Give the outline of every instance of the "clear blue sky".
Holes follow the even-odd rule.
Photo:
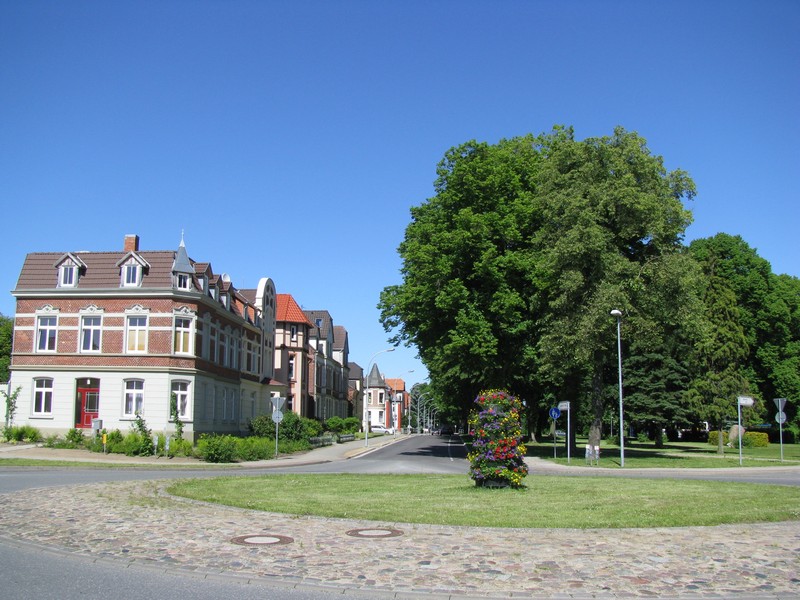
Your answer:
[[[800,120],[800,2],[793,1],[434,1],[68,1],[6,0],[0,3],[0,199],[2,206],[0,313],[14,314],[13,289],[26,252],[121,249],[124,234],[138,233],[143,250],[176,249],[183,231],[190,256],[230,275],[237,288],[255,287],[260,276],[272,277],[280,293],[291,293],[305,309],[325,309],[350,332],[351,358],[366,368],[372,354],[389,346],[375,307],[382,287],[400,282],[398,248],[409,220],[409,209],[431,197],[436,165],[448,148],[472,139],[487,141],[550,130],[554,124],[574,125],[576,138],[610,135],[617,124],[645,136],[652,152],[663,156],[667,167],[687,169],[699,187],[687,240],[723,232],[740,235],[780,272],[800,276],[797,239]],[[427,376],[411,348],[377,357],[383,373],[415,383]]]

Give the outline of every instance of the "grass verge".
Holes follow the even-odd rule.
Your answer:
[[[518,528],[624,528],[706,526],[737,523],[800,520],[800,488],[739,483],[677,480],[643,480],[587,477],[575,478],[544,476],[528,477],[527,488],[521,490],[477,488],[467,477],[455,475],[270,475],[258,477],[227,477],[176,482],[167,489],[178,496],[243,508],[297,515],[443,525]]]

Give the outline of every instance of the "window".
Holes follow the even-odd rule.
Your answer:
[[[219,363],[223,366],[228,366],[227,362],[228,358],[227,344],[228,336],[224,333],[220,331],[219,338]]]
[[[77,284],[78,274],[78,269],[76,265],[70,262],[66,262],[60,267],[59,287],[73,287]]]
[[[188,274],[178,273],[176,277],[176,287],[183,290],[190,290],[190,278]]]
[[[179,418],[184,418],[188,417],[189,411],[189,383],[184,381],[172,381],[171,391],[175,396],[177,403],[177,410]]]
[[[212,325],[211,327],[209,343],[209,358],[208,356],[209,362],[216,363],[217,359],[217,347],[218,331],[216,327]]]
[[[41,316],[38,319],[37,351],[56,351],[57,317],[53,316]]]
[[[126,287],[137,286],[140,284],[140,276],[141,266],[134,261],[131,261],[122,266],[122,285]]]
[[[176,317],[174,323],[174,353],[179,354],[189,354],[192,352],[191,345],[191,335],[192,319],[186,318]]]
[[[296,325],[292,325],[291,327],[290,325],[290,337],[291,341],[296,341],[297,337],[297,327]]]
[[[128,316],[127,321],[127,353],[142,353],[147,351],[147,316]]]
[[[124,416],[132,418],[139,414],[143,414],[144,398],[144,380],[127,380],[125,383]]]
[[[294,380],[295,376],[295,357],[294,355],[290,355],[288,361],[288,377],[290,380]]]
[[[81,352],[99,352],[101,348],[101,317],[97,316],[85,316],[82,318],[81,331]]]
[[[33,416],[48,415],[52,413],[53,380],[48,378],[34,379],[34,393]]]

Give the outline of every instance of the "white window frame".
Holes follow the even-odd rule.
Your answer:
[[[127,354],[143,354],[147,353],[148,343],[148,328],[149,322],[148,315],[144,314],[127,314],[125,324],[125,349]],[[136,343],[136,347],[132,349],[131,344],[134,340],[138,340],[143,334],[143,349]],[[136,325],[136,327],[132,327],[131,321],[134,319],[144,319],[144,326]]]
[[[178,413],[179,418],[183,420],[189,420],[191,416],[191,404],[190,400],[191,396],[191,382],[186,380],[174,380],[171,382],[170,393],[170,402],[172,394],[176,394]],[[185,386],[185,389],[175,389],[181,386]],[[169,420],[173,421],[172,416]]]
[[[60,266],[59,271],[58,287],[65,288],[70,287],[74,287],[77,285],[79,276],[79,266],[70,261],[66,261]]]
[[[295,355],[293,354],[288,356],[287,376],[290,381],[293,381],[295,378]]]
[[[79,343],[79,353],[100,353],[102,349],[102,318],[99,314],[81,315],[81,327]],[[87,334],[89,334],[89,339],[94,340],[96,335],[97,349],[89,348],[85,348],[85,343],[87,339]],[[98,319],[96,324],[87,325],[87,319]]]
[[[41,377],[43,378],[34,378],[32,387],[33,395],[31,406],[31,417],[48,417],[52,416],[53,392],[53,378]],[[49,403],[49,411],[47,409]]]
[[[295,325],[291,325],[290,328],[290,340],[292,341],[296,341],[297,339],[297,326]]]
[[[217,361],[220,365],[225,367],[229,366],[227,360],[228,362],[228,350],[229,334],[225,331],[220,331],[218,338],[218,352],[219,360]]]
[[[192,342],[193,340],[192,329],[193,331],[192,323],[193,319],[185,316],[175,315],[173,322],[173,353],[178,354],[189,355],[193,354]]]
[[[126,379],[124,382],[124,388],[122,410],[123,418],[130,419],[135,418],[137,414],[144,415],[145,405],[145,388],[143,379]]]
[[[191,290],[191,275],[184,273],[177,273],[175,280],[175,288],[183,290]]]
[[[135,259],[131,258],[121,266],[121,287],[140,287],[142,280],[142,265],[138,263]]]
[[[58,316],[54,314],[49,314],[45,315],[37,315],[36,352],[49,353],[53,353],[57,351],[58,331]],[[41,348],[43,340],[45,348]],[[49,320],[46,324],[42,321]],[[49,322],[50,318],[54,321]],[[42,337],[44,333],[45,337]]]

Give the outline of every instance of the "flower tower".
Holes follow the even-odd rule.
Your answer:
[[[528,471],[524,458],[526,450],[523,443],[520,418],[521,400],[504,390],[488,390],[480,393],[475,399],[476,409],[472,411],[469,420],[470,429],[475,437],[471,452],[467,455],[470,462],[470,477],[475,480],[476,486],[495,487],[523,487],[523,478],[527,475]]]

